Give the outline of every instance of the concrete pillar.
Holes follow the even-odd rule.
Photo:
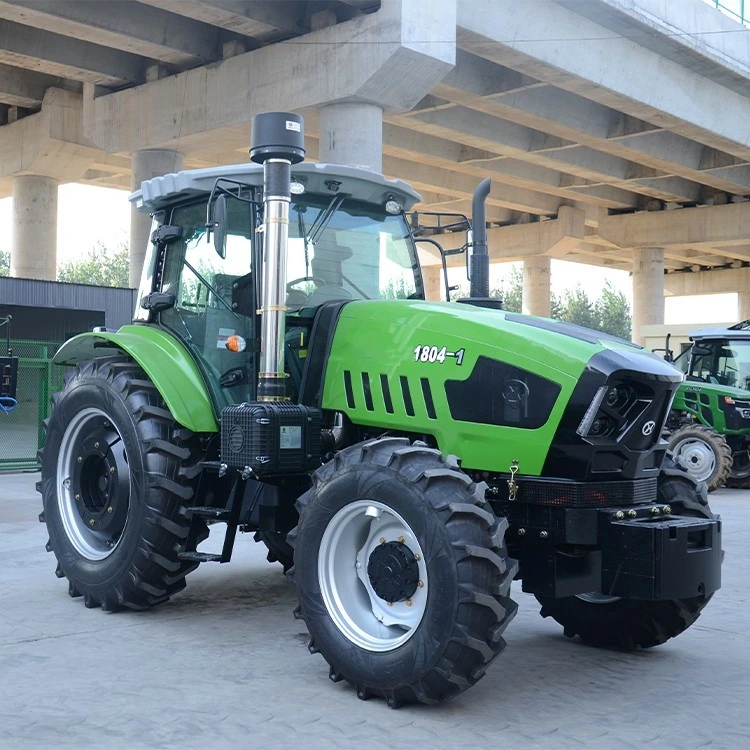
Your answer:
[[[183,157],[179,152],[168,150],[142,150],[133,153],[131,163],[131,187],[134,191],[140,189],[141,183],[154,177],[182,170],[184,163]],[[140,281],[143,263],[149,240],[151,225],[151,219],[148,214],[142,213],[131,207],[130,241],[130,265],[129,284],[131,288],[138,288]]]
[[[522,307],[522,312],[526,314],[549,317],[551,312],[550,269],[551,260],[549,256],[529,256],[524,259],[523,274]]]
[[[58,183],[54,178],[28,175],[14,177],[12,181],[13,211],[10,275],[14,277],[49,280],[56,281],[57,215]]]
[[[443,301],[444,297],[441,293],[442,267],[437,265],[426,265],[422,267],[422,274],[424,286],[425,299],[431,301]]]
[[[750,291],[738,291],[738,321],[750,320]]]
[[[364,103],[340,103],[323,106],[320,112],[320,135],[319,162],[365,167],[382,174],[382,140],[383,110],[379,105]]]
[[[633,249],[633,272],[632,277],[633,299],[632,322],[632,339],[635,343],[644,345],[644,338],[641,334],[641,327],[645,325],[664,323],[664,250],[660,248]]]

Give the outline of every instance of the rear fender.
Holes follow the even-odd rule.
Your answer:
[[[54,354],[53,363],[60,365],[73,365],[79,362],[110,356],[121,351],[129,355],[141,366],[164,399],[173,417],[178,423],[194,432],[216,432],[218,428],[210,398],[203,378],[195,363],[179,341],[161,328],[147,325],[125,325],[116,332],[102,331],[81,334],[70,339]]]

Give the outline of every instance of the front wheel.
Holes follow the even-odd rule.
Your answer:
[[[407,702],[435,703],[458,694],[481,678],[489,664],[506,646],[501,635],[517,610],[508,593],[517,565],[507,555],[504,538],[507,520],[495,517],[485,502],[483,488],[460,471],[455,461],[443,458],[438,451],[391,437],[348,447],[313,475],[313,487],[299,499],[300,525],[288,536],[294,547],[293,575],[299,599],[298,616],[303,618],[311,635],[310,650],[321,653],[330,665],[330,679],[350,681],[361,700],[377,694],[394,707]]]
[[[711,599],[711,594],[676,600],[651,601],[620,598],[595,592],[557,599],[537,595],[543,617],[551,617],[563,626],[565,635],[571,638],[577,636],[595,646],[627,649],[648,648],[660,645],[683,632],[697,620],[701,611]],[[658,502],[670,505],[673,514],[709,518],[715,517],[708,506],[706,483],[698,483],[668,455],[664,460],[658,483]]]
[[[709,492],[716,490],[725,484],[732,470],[732,452],[724,436],[712,429],[701,424],[691,424],[676,430],[669,438],[669,446],[675,462],[684,469],[697,482],[705,482]]]

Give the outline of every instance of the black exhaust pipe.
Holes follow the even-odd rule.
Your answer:
[[[489,286],[489,258],[487,242],[485,203],[491,189],[491,179],[487,178],[480,183],[474,193],[472,201],[472,254],[470,260],[470,297],[475,298],[488,298],[490,293]]]

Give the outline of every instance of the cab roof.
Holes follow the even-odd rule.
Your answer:
[[[708,328],[693,332],[688,335],[692,340],[721,339],[750,340],[750,319],[736,324],[727,328]]]
[[[407,211],[422,198],[404,181],[387,179],[383,175],[362,168],[339,165],[302,162],[292,167],[292,178],[305,184],[306,192],[325,195],[345,194],[354,199],[381,205],[393,197]],[[251,186],[263,186],[263,165],[250,163],[186,170],[154,178],[143,182],[140,189],[132,193],[129,199],[141,212],[151,213],[183,200],[210,193],[217,179],[221,178],[235,181]]]

